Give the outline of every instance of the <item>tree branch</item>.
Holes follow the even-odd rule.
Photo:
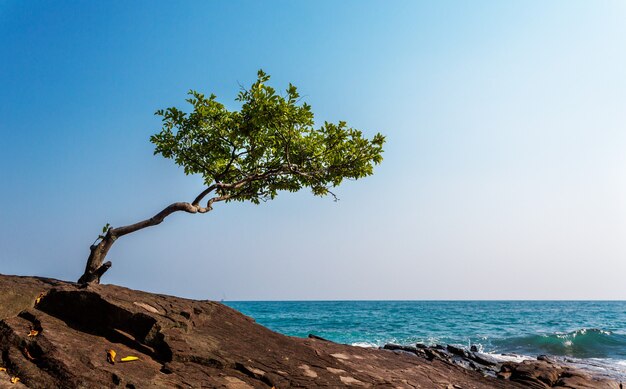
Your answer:
[[[217,183],[216,186],[220,189],[238,189],[248,183],[258,180],[273,176],[279,174],[287,167],[283,165],[275,169],[273,169],[261,174],[254,174],[247,177],[239,181],[232,183],[227,184],[223,183]]]
[[[192,205],[197,207],[202,200],[202,199],[211,192],[216,189],[217,186],[214,184],[207,188],[196,197],[191,204]]]
[[[221,181],[222,177],[229,171],[235,159],[248,152],[246,151],[238,154],[237,151],[239,150],[234,143],[230,142],[229,142],[232,147],[232,151],[230,159],[223,171],[220,173],[215,177],[215,181]]]
[[[166,217],[175,212],[180,211],[184,211],[188,213],[199,213],[199,206],[195,206],[187,202],[177,202],[171,204],[160,212],[148,219],[129,225],[111,229],[109,233],[113,238],[117,238],[144,228],[160,224]]]

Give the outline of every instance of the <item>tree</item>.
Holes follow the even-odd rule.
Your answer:
[[[358,179],[373,174],[373,165],[381,163],[385,137],[379,133],[368,139],[358,130],[350,127],[344,122],[326,123],[315,129],[314,115],[309,105],[301,102],[296,87],[290,84],[283,96],[266,84],[271,77],[260,70],[256,81],[247,89],[242,89],[236,99],[241,105],[240,110],[230,111],[212,95],[208,97],[195,91],[190,91],[187,101],[193,108],[192,112],[186,113],[174,107],[155,112],[162,117],[162,130],[149,139],[155,146],[155,152],[183,167],[185,174],[200,174],[206,187],[190,202],[174,202],[150,218],[130,225],[112,228],[107,224],[98,238],[91,246],[84,274],[79,279],[79,283],[99,283],[101,277],[112,264],[104,261],[112,245],[121,237],[147,227],[158,225],[170,214],[181,211],[193,214],[203,214],[211,211],[217,202],[248,201],[256,204],[275,198],[279,191],[296,191],[309,187],[313,194],[319,196],[330,195],[337,199],[331,190],[345,179]]]

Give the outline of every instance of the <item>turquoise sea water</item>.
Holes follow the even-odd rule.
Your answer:
[[[544,354],[597,363],[608,364],[626,373],[626,302],[570,301],[307,301],[303,302],[224,302],[228,305],[255,319],[259,323],[277,332],[292,336],[303,337],[314,334],[336,342],[368,347],[375,347],[390,343],[410,345],[415,343],[436,344],[476,345],[484,352],[497,354],[510,353],[533,357]]]

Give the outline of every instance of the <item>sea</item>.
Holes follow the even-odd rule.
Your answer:
[[[225,304],[253,318],[260,324],[285,335],[303,337],[313,334],[335,342],[363,347],[380,347],[388,343],[407,345],[422,343],[427,345],[450,344],[468,348],[474,344],[482,352],[506,359],[522,360],[540,355],[548,355],[599,375],[603,375],[626,381],[626,301],[224,301]]]

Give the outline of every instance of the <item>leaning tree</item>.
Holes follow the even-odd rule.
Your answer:
[[[385,137],[379,133],[368,139],[358,130],[350,127],[344,122],[332,123],[326,122],[316,129],[311,106],[301,102],[296,87],[290,84],[284,95],[276,93],[275,89],[266,84],[271,77],[259,70],[257,80],[247,89],[242,89],[236,99],[240,104],[240,110],[230,111],[212,95],[208,97],[195,91],[190,91],[187,101],[194,109],[189,114],[173,107],[155,112],[162,117],[162,130],[149,139],[155,144],[155,153],[174,160],[176,164],[182,166],[186,174],[201,174],[205,188],[190,202],[174,202],[148,219],[129,225],[113,228],[107,224],[98,238],[91,246],[84,274],[79,279],[79,283],[99,283],[101,277],[111,266],[111,261],[103,262],[112,246],[120,237],[160,223],[172,213],[181,211],[192,214],[203,214],[211,211],[217,202],[248,201],[256,204],[272,199],[282,190],[294,192],[306,187],[311,189],[314,195],[337,197],[331,190],[345,179],[357,179],[373,174],[373,165],[381,162]]]

